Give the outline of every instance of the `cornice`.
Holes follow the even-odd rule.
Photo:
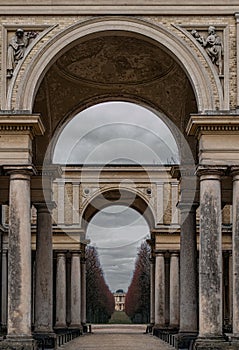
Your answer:
[[[18,132],[25,132],[25,131],[29,132],[33,134],[33,136],[40,136],[44,134],[45,130],[45,129],[41,120],[40,115],[33,115],[13,114],[15,115],[9,114],[1,114],[0,112],[0,131],[4,131],[9,132],[9,131]]]
[[[68,0],[66,5],[66,0],[36,0],[26,4],[26,1],[8,0],[1,0],[0,11],[1,15],[68,15],[114,14],[123,15],[129,15],[133,14],[142,15],[146,15],[148,14],[155,15],[233,15],[239,12],[239,5],[237,0],[230,0],[230,3],[225,4],[225,0],[209,1],[203,0],[195,4],[195,0],[166,0],[162,1],[156,0],[150,0],[146,2],[145,0],[117,0],[113,1],[107,0],[82,0],[79,5],[79,0]]]
[[[186,131],[187,135],[192,136],[200,137],[201,134],[221,133],[225,134],[234,132],[237,133],[239,132],[239,114],[211,114],[213,115],[207,114],[209,115],[191,115],[190,119],[187,126]]]

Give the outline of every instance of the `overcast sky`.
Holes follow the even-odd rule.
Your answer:
[[[55,163],[68,164],[97,164],[120,163],[129,164],[133,163],[140,164],[170,164],[178,162],[178,151],[176,143],[168,127],[159,117],[147,109],[131,103],[119,102],[107,102],[86,109],[73,118],[65,127],[61,133],[56,145],[53,158]],[[87,237],[91,239],[91,243],[97,247],[106,280],[112,292],[118,289],[127,290],[132,278],[137,250],[143,240],[149,237],[149,228],[144,218],[133,209],[120,206],[110,206],[99,212],[91,221],[88,226]]]
[[[159,164],[174,163],[178,161],[178,153],[176,143],[169,129],[164,122],[153,113],[145,108],[135,104],[123,102],[107,102],[89,108],[81,112],[70,121],[63,130],[57,142],[54,154],[54,162],[66,164],[119,163],[127,163],[150,164]]]
[[[110,206],[95,215],[88,227],[87,234],[87,238],[91,239],[91,244],[97,247],[101,263],[106,281],[112,291],[119,289],[127,290],[131,280],[133,273],[137,249],[140,245],[142,241],[149,237],[149,228],[144,218],[137,212],[133,209],[122,206]]]

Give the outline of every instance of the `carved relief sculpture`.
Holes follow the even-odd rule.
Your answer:
[[[197,30],[193,29],[191,33],[198,42],[204,47],[212,62],[214,64],[218,67],[219,75],[223,75],[223,57],[222,59],[223,53],[223,44],[221,38],[216,34],[216,30],[214,26],[209,26],[208,31],[208,36],[205,38],[199,34]]]
[[[17,65],[19,61],[20,60],[24,57],[25,51],[28,45],[29,45],[30,39],[34,38],[39,34],[35,32],[27,32],[25,33],[23,29],[19,28],[18,28],[15,33],[15,34],[11,39],[8,46],[7,59],[7,78],[12,78],[13,72]]]

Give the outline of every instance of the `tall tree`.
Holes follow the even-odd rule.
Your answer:
[[[125,306],[127,315],[130,317],[133,322],[138,323],[145,323],[149,322],[150,306],[150,248],[147,243],[148,242],[143,242],[138,250],[137,258],[135,264],[135,268],[131,283],[128,289],[126,296]]]
[[[111,315],[114,311],[114,297],[105,281],[103,273],[96,248],[89,245],[86,250],[86,294],[87,316],[87,321],[93,323],[107,323]]]

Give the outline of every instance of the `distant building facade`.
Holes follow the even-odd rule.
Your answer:
[[[122,289],[118,289],[114,294],[115,302],[115,310],[118,311],[125,311],[125,300],[126,294]]]

